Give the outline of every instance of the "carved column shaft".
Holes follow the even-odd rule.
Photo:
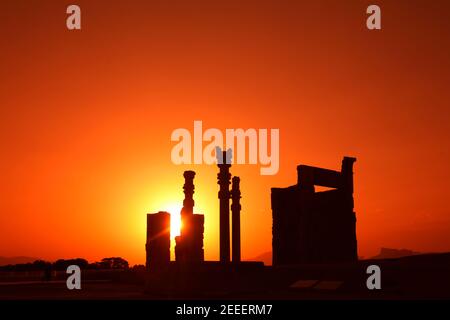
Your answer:
[[[229,172],[229,168],[231,167],[231,164],[227,164],[227,152],[223,150],[222,155],[223,161],[219,161],[218,166],[220,170],[218,174],[218,183],[220,187],[218,194],[218,196],[220,203],[220,262],[230,262],[230,226],[229,205],[230,195],[229,188],[231,176]]]
[[[232,262],[241,262],[241,250],[240,227],[240,215],[241,207],[240,202],[241,194],[239,185],[240,181],[239,177],[232,177],[232,185],[231,196],[232,202],[231,206],[232,216]]]

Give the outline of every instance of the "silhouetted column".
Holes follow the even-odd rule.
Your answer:
[[[193,214],[193,208],[195,203],[193,199],[193,196],[195,187],[193,181],[193,180],[195,176],[195,172],[193,171],[185,171],[183,175],[185,179],[185,182],[183,187],[183,191],[185,195],[185,197],[183,201],[182,216],[191,215]]]
[[[341,171],[342,179],[342,188],[344,191],[344,195],[346,203],[347,210],[350,215],[351,213],[351,226],[349,229],[350,247],[348,251],[351,260],[358,260],[357,248],[356,225],[356,213],[352,210],[354,210],[354,201],[353,194],[354,190],[353,175],[353,166],[357,159],[352,157],[344,157],[342,161]]]
[[[220,187],[218,194],[218,197],[220,201],[220,262],[230,262],[230,231],[229,202],[230,196],[229,187],[231,176],[229,172],[229,168],[231,167],[230,161],[228,161],[229,157],[226,151],[221,152],[221,153],[216,150],[216,153],[218,157],[218,166],[220,170],[218,174],[218,183]],[[220,160],[220,154],[222,157]],[[228,151],[231,153],[231,150]]]
[[[181,211],[181,221],[182,227],[179,235],[183,238],[189,239],[192,232],[192,228],[191,223],[193,212],[193,208],[195,203],[193,197],[195,187],[193,182],[195,175],[195,171],[185,171],[183,175],[185,179],[185,182],[183,186],[183,191],[185,195],[183,202],[183,207]],[[184,241],[189,243],[191,240],[184,240]]]
[[[231,194],[232,202],[231,206],[232,216],[232,262],[241,262],[241,256],[240,233],[240,215],[241,207],[240,202],[241,194],[239,186],[240,181],[240,177],[232,177],[232,187]]]
[[[153,214],[147,214],[147,230],[146,253],[146,264],[147,268],[154,267],[160,267],[166,265],[170,262],[170,214],[166,212],[160,212]]]
[[[187,261],[189,258],[189,253],[191,250],[192,240],[191,242],[192,228],[192,220],[194,203],[193,196],[195,187],[193,181],[195,175],[195,171],[185,171],[183,175],[185,180],[185,182],[183,186],[183,190],[185,197],[183,201],[183,207],[180,214],[181,216],[181,222],[182,226],[179,237],[176,237],[176,246],[175,250],[176,254],[176,261]]]
[[[195,171],[185,171],[184,174],[185,182],[183,188],[185,196],[183,203],[183,207],[181,211],[181,218],[182,226],[180,236],[176,237],[176,244],[175,251],[176,261],[184,263],[200,262],[204,260],[203,245],[204,219],[204,215],[195,214],[193,213],[194,203],[193,196],[195,187],[193,182],[195,175]]]
[[[189,254],[190,254],[189,261],[200,262],[204,261],[203,236],[204,238],[204,215],[200,214],[193,214],[191,224],[192,229],[191,240],[192,245],[192,249]]]
[[[355,161],[356,163],[356,158],[350,157],[344,157],[342,161],[341,172],[343,181],[342,181],[345,191],[349,193],[349,194],[353,194],[353,166]]]

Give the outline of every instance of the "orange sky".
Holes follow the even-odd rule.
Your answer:
[[[95,260],[108,256],[121,256],[133,263],[145,263],[145,214],[170,208],[182,202],[183,169],[196,170],[196,212],[205,214],[205,253],[207,259],[218,259],[218,209],[216,167],[203,165],[175,166],[170,159],[172,130],[183,127],[192,130],[193,120],[202,120],[204,128],[280,128],[280,170],[276,176],[259,176],[259,166],[232,166],[232,174],[241,176],[242,202],[242,258],[251,258],[271,250],[270,187],[284,187],[296,183],[296,166],[301,163],[339,169],[342,155],[355,156],[355,199],[359,255],[366,257],[375,255],[380,247],[407,248],[419,251],[450,251],[449,152],[450,6],[448,1],[375,1],[382,9],[382,31],[368,31],[365,26],[365,11],[370,1],[214,1],[75,1],[82,8],[82,31],[68,31],[65,25],[67,1],[3,1],[0,10],[0,166],[2,170],[0,188],[0,256],[23,255],[48,259],[79,257]]]

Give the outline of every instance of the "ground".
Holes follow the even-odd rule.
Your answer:
[[[0,284],[0,300],[33,299],[118,299],[122,300],[185,299],[237,299],[241,300],[262,299],[277,300],[282,299],[295,300],[316,299],[320,300],[377,299],[395,300],[402,299],[450,299],[450,253],[424,255],[384,260],[364,260],[354,264],[316,265],[269,267],[258,264],[248,264],[244,266],[222,266],[217,263],[210,263],[202,266],[182,269],[174,264],[164,271],[121,271],[113,272],[91,271],[82,279],[82,290],[68,290],[64,278],[51,281],[42,281],[38,279],[24,280],[16,275],[2,273]],[[375,264],[381,267],[381,290],[367,290],[366,281],[369,276],[366,272],[368,266]]]

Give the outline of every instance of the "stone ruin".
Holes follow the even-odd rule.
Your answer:
[[[271,188],[271,197],[273,220],[272,238],[273,254],[273,265],[287,265],[307,263],[329,263],[357,261],[356,219],[354,210],[353,189],[353,164],[357,159],[344,156],[342,163],[341,172],[337,171],[303,165],[297,166],[298,181],[296,185],[285,188]],[[319,192],[315,192],[315,186],[329,187],[333,189]]]
[[[220,206],[220,262],[225,264],[230,262],[230,249],[232,249],[232,262],[241,262],[240,237],[240,214],[241,208],[240,201],[241,195],[239,177],[233,177],[231,192],[229,187],[231,176],[230,171],[231,149],[222,152],[219,148],[217,152],[219,172],[218,177],[218,183],[220,187],[218,194]],[[204,251],[203,247],[204,233],[204,214],[194,214],[194,201],[193,196],[195,187],[193,182],[195,175],[195,171],[184,171],[185,182],[183,188],[185,196],[181,213],[181,227],[180,235],[175,238],[175,259],[177,263],[186,264],[204,263]],[[162,268],[170,263],[170,213],[164,212],[160,212],[152,214],[147,214],[146,268]],[[230,198],[231,202],[232,227],[231,231],[232,239],[232,248],[230,248]]]

